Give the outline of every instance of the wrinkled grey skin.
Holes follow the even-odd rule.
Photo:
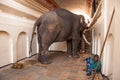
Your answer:
[[[39,54],[38,59],[41,63],[46,64],[50,63],[48,57],[47,52],[48,54],[48,49],[51,44],[55,42],[58,42],[67,41],[67,53],[73,57],[74,58],[79,58],[79,54],[77,54],[77,48],[80,41],[82,37],[81,34],[82,36],[82,31],[86,28],[86,24],[84,20],[84,16],[80,15],[79,16],[72,13],[64,9],[60,8],[61,9],[57,9],[49,12],[43,15],[35,22],[33,31],[34,33],[36,26],[37,28],[38,39],[39,47]]]

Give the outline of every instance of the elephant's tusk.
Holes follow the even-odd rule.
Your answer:
[[[88,45],[91,45],[91,42],[88,42],[88,41],[83,33],[83,38]]]

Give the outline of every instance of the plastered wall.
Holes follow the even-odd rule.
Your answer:
[[[112,13],[114,7],[115,9],[115,13],[111,24],[111,28],[106,42],[103,53],[102,58],[102,71],[105,75],[109,76],[110,80],[120,80],[120,74],[119,76],[120,71],[120,67],[119,69],[120,63],[119,59],[120,53],[119,55],[120,49],[120,35],[119,37],[120,31],[119,32],[120,28],[120,26],[119,28],[120,22],[119,23],[120,19],[120,8],[119,10],[120,6],[120,0],[104,0],[103,3],[102,14],[100,18],[94,26],[95,26],[93,33],[93,52],[94,54],[98,54],[99,56],[99,51],[97,50],[102,50],[99,48],[102,48],[103,42],[105,38],[107,31],[110,20]],[[100,45],[102,46],[99,46]]]
[[[115,19],[114,31],[113,36],[114,34],[113,38],[114,36],[114,44],[113,57],[113,80],[120,80],[120,73],[119,75],[120,71],[120,67],[119,69],[120,63],[120,59],[119,61],[120,57],[120,52],[119,54],[120,50],[120,34],[119,36],[120,32],[119,29],[120,31],[120,0],[115,0],[115,2],[111,0],[111,4],[115,3],[114,4],[116,5],[114,5],[116,10],[114,19]]]
[[[11,63],[15,62],[20,59],[27,57],[29,57],[29,43],[31,36],[32,29],[34,22],[34,21],[19,17],[6,13],[5,13],[1,11],[0,14],[0,59],[1,59],[0,63],[0,67]],[[17,57],[18,56],[20,57]]]

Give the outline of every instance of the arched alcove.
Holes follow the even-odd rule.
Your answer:
[[[33,55],[39,52],[38,47],[38,43],[37,34],[34,34],[34,35],[32,43],[32,51],[31,55]]]
[[[0,66],[3,66],[9,64],[13,62],[13,48],[12,39],[9,34],[8,32],[4,31],[0,31],[0,60],[1,58],[0,62]]]
[[[17,42],[17,57],[16,55],[17,59],[18,60],[19,60],[29,56],[28,49],[28,38],[26,32],[22,32],[18,35]]]
[[[104,60],[105,62],[104,61],[105,68],[104,70],[106,71],[104,71],[106,75],[111,75],[113,71],[113,55],[114,43],[114,39],[112,34],[111,33],[108,37],[106,45],[106,49],[105,53],[106,51],[104,58],[106,59]]]

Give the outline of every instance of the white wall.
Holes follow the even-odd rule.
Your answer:
[[[13,53],[12,52],[13,49],[10,48],[14,45],[12,45],[12,41],[11,37],[8,33],[4,31],[0,31],[0,57],[1,61],[0,62],[0,66],[8,64],[11,62],[12,62],[12,58],[11,58]],[[4,45],[3,46],[3,44],[4,44]]]
[[[23,58],[28,57],[28,53],[29,49],[27,49],[27,52],[24,51],[25,46],[21,48],[21,45],[16,45],[22,43],[23,43],[24,39],[27,38],[29,39],[24,43],[29,43],[31,36],[32,29],[34,22],[34,21],[19,17],[6,13],[5,13],[1,11],[0,14],[0,36],[1,34],[0,41],[1,45],[0,48],[1,58],[0,56],[1,61],[0,62],[0,66],[3,66],[17,61],[17,55],[22,49],[22,52],[26,52],[21,54],[24,54],[25,56],[21,58]],[[21,41],[23,42],[19,42],[19,39],[18,39],[21,32],[25,32],[27,36],[24,36],[26,37],[20,40]],[[28,44],[27,46],[29,46]],[[3,62],[4,61],[6,62]]]
[[[109,34],[104,50],[103,54],[102,61],[103,66],[102,71],[104,74],[109,76],[111,80],[120,80],[120,67],[119,69],[120,63],[119,59],[120,55],[119,53],[120,51],[120,35],[119,37],[120,31],[119,32],[120,28],[119,26],[120,24],[120,0],[104,0],[102,13],[103,13],[100,18],[94,26],[95,26],[95,29],[94,34],[99,35],[100,35],[101,43],[101,48],[102,47],[104,39],[105,39],[106,34],[108,26],[112,13],[114,6],[115,8],[115,13],[114,17],[112,21],[111,28]],[[95,51],[95,49],[99,47],[96,47],[97,44],[98,46],[100,43],[96,43],[93,41],[93,44],[96,46],[92,47],[94,48],[93,51],[94,53]],[[95,40],[95,36],[94,38],[93,40]],[[96,49],[98,50],[100,49]]]
[[[119,65],[120,67],[120,60],[119,62],[120,56],[120,52],[119,54],[120,50],[120,34],[119,36],[120,32],[119,29],[120,31],[120,0],[117,0],[113,1],[111,0],[111,5],[112,4],[114,3],[115,9],[116,9],[115,16],[114,20],[115,19],[114,31],[113,35],[114,33],[114,46],[113,59],[114,59],[113,62],[113,80],[120,80],[120,70]]]
[[[113,50],[114,46],[114,39],[112,34],[109,34],[108,39],[106,43],[106,47],[105,45],[106,49],[107,56],[105,56],[105,63],[106,61],[105,66],[105,71],[104,71],[106,75],[112,75],[113,73],[113,59],[114,61],[113,56],[113,52],[114,48]],[[113,77],[111,76],[110,76],[111,78]]]
[[[93,42],[93,46],[92,53],[94,54],[98,54],[99,51],[97,50],[100,50],[104,39],[104,13],[102,13],[102,14],[98,20],[97,21],[95,25],[94,26],[93,39],[92,44]],[[98,42],[99,42],[99,43],[98,44]]]
[[[26,57],[29,57],[29,50],[28,52],[29,47],[27,46],[29,46],[28,41],[28,34],[27,36],[26,32],[23,32],[19,33],[17,40],[17,47],[16,45],[17,49],[17,56],[18,60],[20,60]]]
[[[31,56],[33,54],[39,52],[37,51],[38,49],[37,43],[34,39],[33,44],[33,46],[34,48],[32,53],[30,55],[29,52],[29,48],[31,37],[33,26],[33,25],[35,21],[36,20],[30,20],[33,18],[27,19],[25,15],[24,16],[21,14],[28,14],[30,17],[30,15],[35,17],[38,17],[43,14],[42,13],[34,10],[19,3],[14,0],[0,0],[0,5],[1,3],[0,7],[4,7],[2,5],[9,6],[6,8],[0,8],[0,60],[1,58],[0,63],[0,67],[8,64],[16,62],[18,60]],[[15,11],[22,12],[17,16],[13,15],[10,13],[9,12],[10,9],[13,9],[10,11]],[[5,9],[9,11],[7,11],[3,10]],[[41,5],[40,6],[41,8]]]

